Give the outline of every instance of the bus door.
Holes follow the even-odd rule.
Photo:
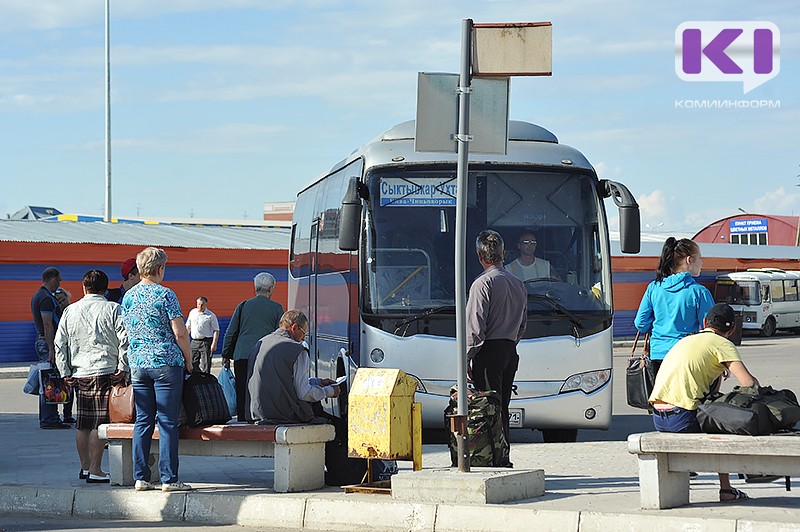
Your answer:
[[[342,256],[349,260],[349,255],[336,254],[334,247],[337,243],[338,230],[329,211],[324,211],[322,216],[313,221],[311,233],[311,256],[309,282],[309,326],[311,369],[311,377],[323,379],[335,379],[337,375],[337,364],[343,350],[348,350],[348,336],[347,331],[349,306],[348,287],[344,273],[340,271],[341,265],[337,263],[337,259]],[[335,416],[339,414],[339,400],[328,398],[321,401],[325,411]]]
[[[318,282],[319,248],[319,217],[312,222],[310,240],[310,252],[308,288],[308,317],[309,323],[308,336],[306,340],[308,344],[311,364],[310,369],[311,373],[310,377],[317,377],[318,371],[317,365],[319,356],[318,349],[318,324],[317,315],[318,311],[317,286]]]

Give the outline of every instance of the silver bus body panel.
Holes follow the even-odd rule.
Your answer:
[[[550,337],[522,340],[517,347],[520,360],[517,376],[535,375],[537,380],[516,380],[510,408],[524,409],[523,426],[530,428],[565,427],[607,429],[611,420],[611,390],[610,381],[600,388],[588,394],[581,391],[558,393],[567,378],[575,374],[598,370],[611,371],[611,329],[579,340],[569,336]],[[367,325],[362,320],[360,329],[362,350],[360,358],[363,367],[399,368],[420,380],[426,391],[417,391],[415,399],[423,404],[423,425],[428,428],[442,427],[443,412],[449,401],[449,390],[456,382],[456,339],[420,334],[409,337],[400,337]],[[377,348],[383,351],[384,357],[380,364],[374,364],[370,358],[370,352]],[[586,419],[584,413],[587,408],[595,408],[596,414],[592,420]],[[559,402],[556,408],[553,401]]]

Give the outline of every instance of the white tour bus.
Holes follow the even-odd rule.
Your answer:
[[[776,330],[782,329],[800,333],[800,272],[769,268],[753,268],[745,271],[725,274],[717,276],[714,285],[714,301],[729,303],[742,317],[742,330],[758,330],[762,336],[772,336]]]
[[[335,379],[344,376],[350,383],[359,367],[400,368],[418,381],[417,400],[423,404],[423,423],[426,428],[445,428],[443,413],[457,378],[454,272],[456,183],[456,155],[414,152],[414,121],[399,124],[354,152],[298,194],[293,220],[289,272],[289,308],[301,308],[310,318],[309,344],[313,376]],[[603,199],[611,197],[619,208],[622,251],[632,253],[639,251],[639,210],[633,196],[622,184],[600,179],[582,153],[559,143],[552,133],[531,123],[510,121],[507,156],[470,153],[467,216],[467,283],[482,271],[472,244],[481,229],[494,229],[504,237],[509,261],[517,257],[517,238],[531,230],[539,241],[536,256],[551,263],[552,277],[526,281],[529,297],[527,332],[518,347],[520,358],[511,405],[511,426],[542,430],[545,441],[575,441],[578,429],[608,429],[612,414],[612,294],[608,228]],[[344,421],[347,415],[347,393],[322,403],[326,411]]]

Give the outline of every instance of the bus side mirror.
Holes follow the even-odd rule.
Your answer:
[[[605,197],[611,197],[619,209],[620,247],[622,253],[631,254],[639,253],[641,236],[640,233],[640,220],[639,207],[635,199],[626,186],[620,183],[608,180],[600,180],[600,189]]]
[[[348,189],[342,203],[339,220],[339,249],[343,251],[357,251],[358,249],[361,224],[362,202],[359,190],[359,185],[357,177],[351,177],[348,185]]]
[[[619,206],[620,233],[620,246],[622,253],[634,254],[640,252],[640,218],[638,205],[633,206]]]

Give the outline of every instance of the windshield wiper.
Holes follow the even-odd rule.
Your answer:
[[[446,306],[441,306],[432,308],[425,311],[417,315],[411,316],[400,321],[396,324],[396,328],[393,334],[397,334],[400,329],[404,326],[429,316],[435,314],[441,313],[449,310],[455,312],[455,306],[451,305]]]
[[[528,299],[538,302],[544,302],[548,303],[551,309],[556,311],[566,317],[572,324],[575,328],[583,328],[583,325],[580,319],[557,300],[556,298],[542,294],[528,294]],[[577,335],[577,329],[576,330],[576,337]]]

